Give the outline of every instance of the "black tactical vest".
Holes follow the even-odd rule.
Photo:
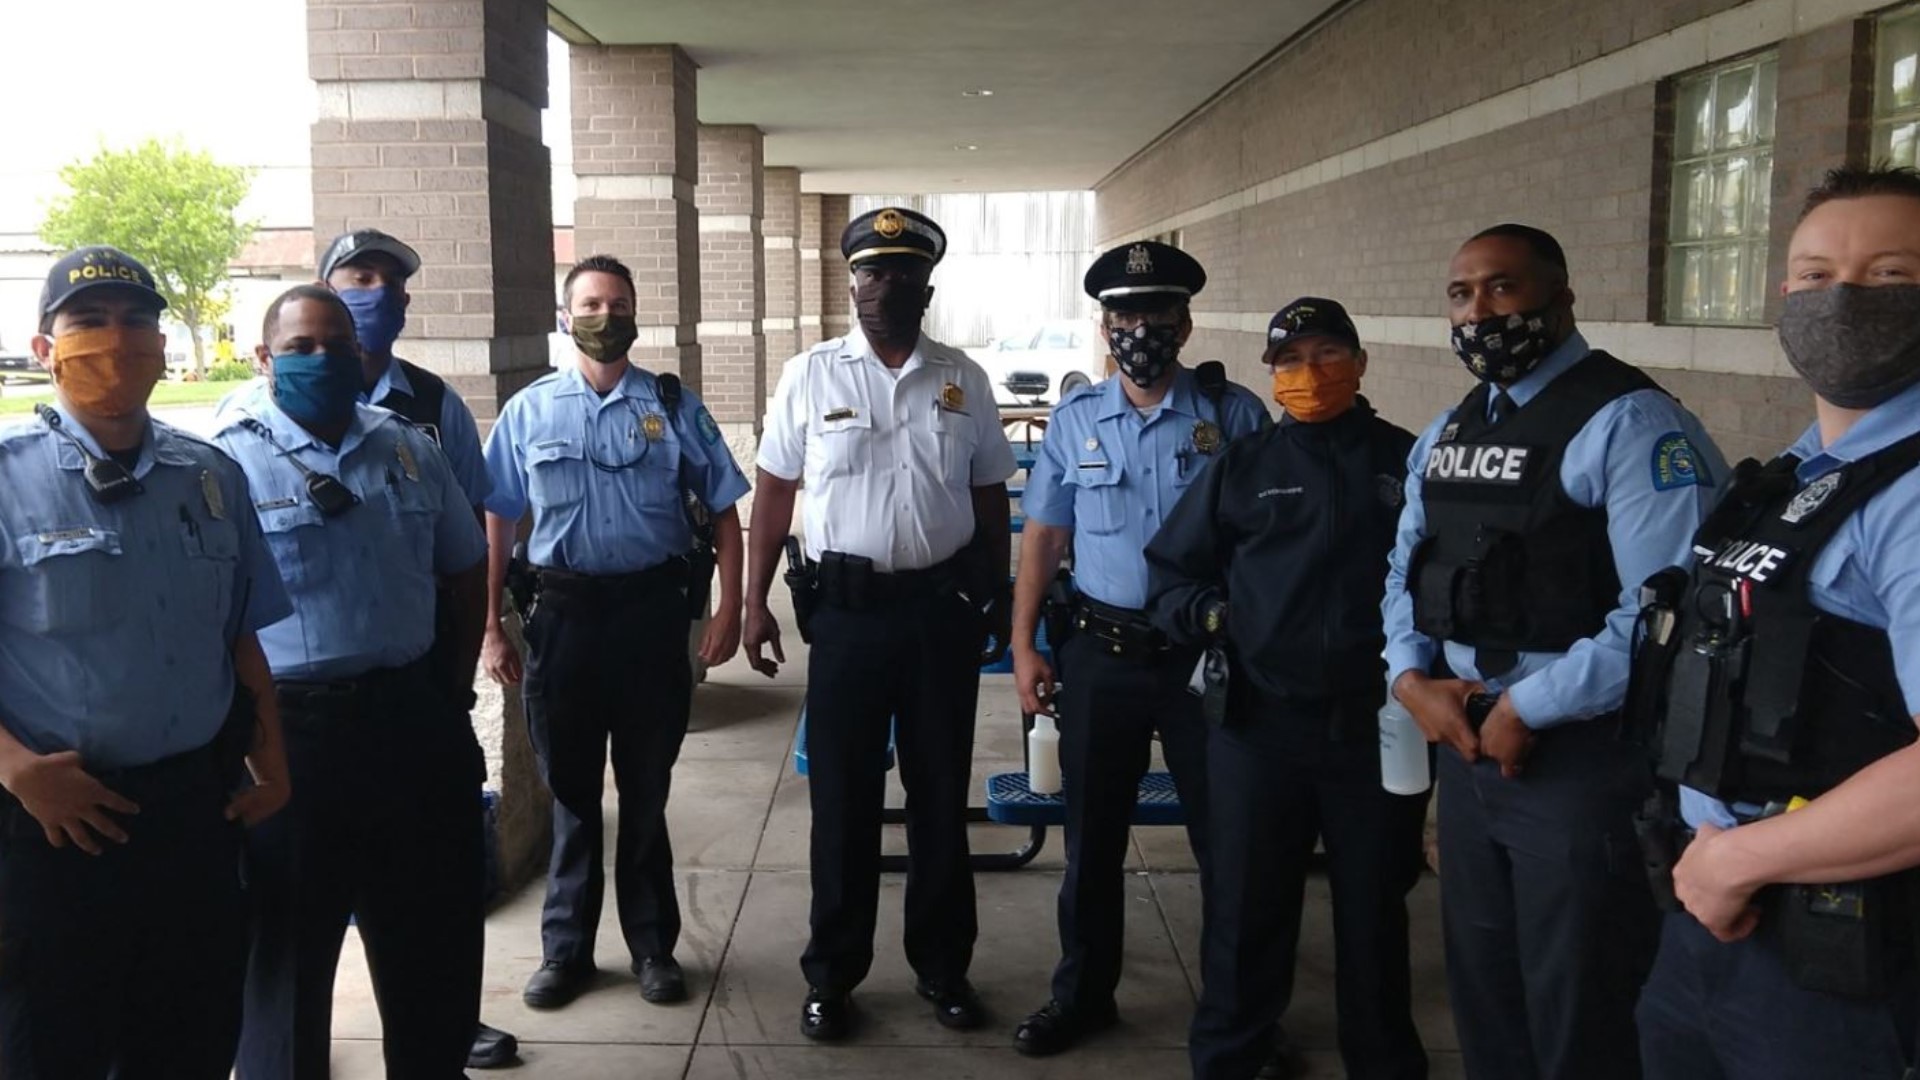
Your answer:
[[[1807,581],[1816,557],[1854,511],[1920,462],[1920,436],[1913,436],[1796,489],[1797,459],[1786,455],[1763,467],[1751,459],[1740,464],[1728,495],[1695,536],[1696,562],[1682,592],[1677,569],[1649,582],[1631,696],[1632,726],[1651,747],[1660,779],[1693,787],[1726,802],[1765,803],[1821,795],[1871,762],[1915,741],[1916,730],[1901,693],[1887,632],[1814,608]]]
[[[1606,509],[1578,506],[1566,492],[1559,473],[1567,445],[1605,405],[1628,393],[1659,387],[1641,371],[1597,350],[1554,379],[1528,404],[1498,424],[1487,417],[1492,384],[1481,382],[1452,414],[1421,468],[1427,537],[1413,553],[1408,576],[1416,628],[1432,639],[1494,650],[1560,652],[1599,632],[1619,601],[1620,587],[1609,538]]]
[[[440,426],[441,409],[447,392],[446,382],[437,375],[408,361],[395,358],[394,363],[399,365],[407,376],[413,391],[409,394],[390,388],[386,397],[374,404],[393,411],[424,431],[437,444],[441,443]]]

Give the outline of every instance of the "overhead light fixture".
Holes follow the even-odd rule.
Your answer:
[[[971,88],[963,91],[961,96],[971,98],[984,98],[994,96],[994,90],[987,88]]]
[[[956,144],[954,147],[955,150],[965,152],[971,152],[979,150],[979,146],[975,144]]]

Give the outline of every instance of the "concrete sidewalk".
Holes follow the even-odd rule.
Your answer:
[[[600,982],[564,1011],[536,1013],[520,1004],[521,985],[539,963],[540,881],[514,896],[490,918],[483,1018],[521,1038],[523,1066],[491,1075],[527,1078],[687,1078],[1015,1080],[1121,1076],[1141,1080],[1186,1077],[1185,1033],[1199,984],[1200,889],[1182,830],[1137,829],[1129,879],[1128,952],[1119,1003],[1124,1023],[1065,1056],[1030,1061],[1010,1049],[1012,1027],[1046,1000],[1049,975],[1059,950],[1053,910],[1064,858],[1061,834],[1052,830],[1040,858],[1023,870],[977,876],[981,934],[971,975],[993,1015],[988,1028],[963,1035],[939,1027],[916,995],[901,949],[903,881],[883,878],[877,956],[872,975],[855,995],[858,1029],[851,1043],[829,1046],[810,1043],[797,1030],[805,987],[797,962],[807,936],[807,782],[793,773],[790,750],[803,691],[804,651],[795,639],[780,678],[766,681],[738,659],[715,671],[695,693],[693,723],[676,774],[669,816],[686,926],[678,956],[689,975],[691,1001],[662,1008],[641,1001],[608,899],[599,940]],[[1340,1076],[1332,1008],[1332,947],[1325,881],[1315,878],[1310,896],[1290,1032],[1308,1052],[1314,1077]],[[1414,895],[1415,972],[1419,1019],[1438,1077],[1462,1076],[1443,989],[1436,882],[1429,876]],[[378,1019],[358,942],[350,937],[336,992],[334,1075],[345,1080],[382,1077]],[[1020,765],[1020,721],[1009,675],[983,675],[975,767],[977,777]],[[1013,850],[1024,831],[974,826],[974,851]],[[887,850],[904,850],[901,829],[888,827]],[[608,829],[614,828],[609,776]]]

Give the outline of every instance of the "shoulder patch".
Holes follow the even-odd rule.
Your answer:
[[[720,441],[722,434],[716,422],[707,408],[701,405],[696,414],[695,425],[702,440],[710,446]]]
[[[1650,466],[1654,491],[1664,491],[1693,486],[1712,486],[1712,480],[1687,436],[1678,430],[1663,435],[1655,441]]]

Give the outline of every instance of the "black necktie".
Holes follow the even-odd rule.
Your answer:
[[[1504,389],[1496,392],[1491,405],[1491,423],[1495,425],[1501,424],[1513,415],[1518,410],[1518,406]]]

